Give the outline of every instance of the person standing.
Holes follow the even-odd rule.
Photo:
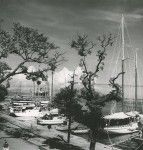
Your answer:
[[[3,150],[9,150],[9,145],[5,139],[5,141],[3,145]]]

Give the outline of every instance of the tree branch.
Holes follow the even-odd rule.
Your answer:
[[[4,77],[3,76],[0,80],[0,84],[7,79],[12,76],[16,74],[16,71],[27,61],[24,61],[20,63],[13,71],[9,73]]]

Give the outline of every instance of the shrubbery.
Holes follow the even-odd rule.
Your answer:
[[[0,85],[0,101],[3,101],[8,94],[7,88],[3,85]]]

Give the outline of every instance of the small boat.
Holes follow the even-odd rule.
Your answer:
[[[20,111],[14,111],[13,114],[14,116],[19,117],[40,117],[41,115],[40,108],[34,108],[30,109],[26,107],[27,108],[23,107]]]
[[[72,130],[71,133],[76,134],[84,134],[89,133],[89,129],[75,129],[77,130]]]
[[[110,134],[128,134],[136,132],[138,132],[138,124],[134,117],[132,116],[126,115],[125,113],[121,112],[117,113],[113,113],[115,114],[105,116],[104,119],[106,124],[104,128],[104,132],[105,131]]]
[[[59,112],[58,108],[55,108],[50,110],[50,114],[54,115],[58,115],[59,113]]]
[[[59,116],[50,114],[45,114],[44,116],[38,119],[37,120],[37,124],[44,125],[52,125],[63,124],[65,120],[65,117],[60,116],[58,115]]]
[[[68,125],[59,125],[61,126],[57,126],[56,129],[56,130],[61,131],[67,131],[68,129]],[[72,123],[71,126],[71,130],[74,130],[78,128],[79,124],[77,123]]]
[[[42,106],[47,106],[49,103],[49,101],[41,101],[40,104]]]

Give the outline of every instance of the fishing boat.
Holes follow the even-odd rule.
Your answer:
[[[65,117],[57,115],[47,114],[44,115],[44,116],[38,119],[37,120],[37,124],[44,125],[54,125],[63,124],[65,120]]]
[[[124,32],[124,16],[122,15],[121,27],[122,35],[121,33],[122,41],[122,110],[121,112],[113,113],[109,114],[111,115],[104,116],[105,124],[104,130],[108,133],[111,134],[127,134],[131,133],[138,132],[138,121],[137,116],[138,112],[137,111],[125,112],[124,111],[124,79],[124,72],[125,74],[124,66],[124,62],[126,59],[124,55],[125,54],[124,49],[125,49]],[[137,92],[137,60],[137,56],[136,54],[135,65],[135,110],[136,110]]]

